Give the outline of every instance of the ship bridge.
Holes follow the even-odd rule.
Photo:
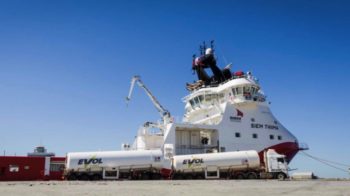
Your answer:
[[[235,104],[246,102],[246,103],[253,102],[261,103],[266,101],[266,97],[261,89],[257,79],[250,75],[246,75],[246,76],[238,78],[233,79],[217,87],[219,92],[226,92],[227,95],[233,102]]]
[[[183,100],[185,103],[185,107],[184,122],[189,122],[197,124],[217,124],[220,122],[227,103],[236,105],[257,104],[264,104],[266,101],[266,97],[260,88],[260,86],[257,79],[252,76],[250,72],[246,73],[239,76],[234,77],[231,79],[216,86],[203,86],[195,90],[189,95],[183,98]]]

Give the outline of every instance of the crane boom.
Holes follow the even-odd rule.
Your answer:
[[[138,86],[145,90],[145,91],[147,95],[151,100],[153,104],[156,108],[159,113],[165,122],[166,119],[163,118],[168,118],[170,117],[170,113],[162,106],[156,98],[140,79],[140,76],[134,76],[131,81],[131,85],[130,87],[128,96],[126,97],[127,103],[131,100],[131,96],[136,82]]]

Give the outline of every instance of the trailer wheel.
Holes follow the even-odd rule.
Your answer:
[[[90,180],[97,181],[102,179],[102,176],[98,174],[95,174],[90,177],[92,179]]]
[[[276,177],[277,177],[278,180],[285,180],[286,176],[285,174],[281,172],[282,173],[278,173]]]
[[[195,179],[204,179],[204,175],[203,174],[199,174],[195,176]]]
[[[78,179],[82,181],[89,181],[90,180],[88,175],[87,174],[83,174],[79,176]]]
[[[142,173],[141,178],[143,180],[147,180],[151,179],[150,173],[146,172],[147,173]]]
[[[253,172],[250,172],[247,177],[249,178],[247,179],[257,179],[257,174]]]
[[[228,179],[235,179],[235,175],[234,172],[230,172],[228,175]]]
[[[236,174],[236,179],[243,180],[241,179],[245,179],[245,177],[243,173],[240,173]]]
[[[160,180],[162,178],[161,174],[157,173],[153,173],[152,176],[152,180]]]
[[[77,178],[75,174],[69,174],[71,175],[67,176],[67,180],[72,181],[78,180],[77,179]]]
[[[173,175],[173,179],[175,180],[179,180],[183,179],[183,178],[182,174],[176,173]]]
[[[189,180],[192,179],[193,179],[193,178],[192,174],[186,174],[185,177],[185,179]]]
[[[131,173],[129,177],[131,180],[138,180],[142,177],[140,177],[141,174],[139,172],[135,171]]]

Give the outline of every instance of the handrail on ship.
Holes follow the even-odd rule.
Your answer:
[[[245,75],[236,76],[234,75],[230,78],[220,83],[217,83],[206,85],[201,86],[196,89],[190,92],[192,92],[205,88],[219,87],[217,86],[222,85],[232,80],[243,78],[247,79],[251,79],[258,84],[259,84],[258,80],[252,76],[247,74],[243,74]]]

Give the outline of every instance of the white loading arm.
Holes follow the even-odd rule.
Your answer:
[[[147,95],[151,100],[153,104],[154,105],[161,116],[163,120],[163,123],[166,124],[168,123],[170,118],[170,114],[159,102],[151,92],[145,85],[142,81],[141,82],[140,76],[134,76],[131,81],[131,84],[128,96],[126,97],[127,103],[131,100],[131,96],[136,82],[138,85],[138,86],[144,89]]]

